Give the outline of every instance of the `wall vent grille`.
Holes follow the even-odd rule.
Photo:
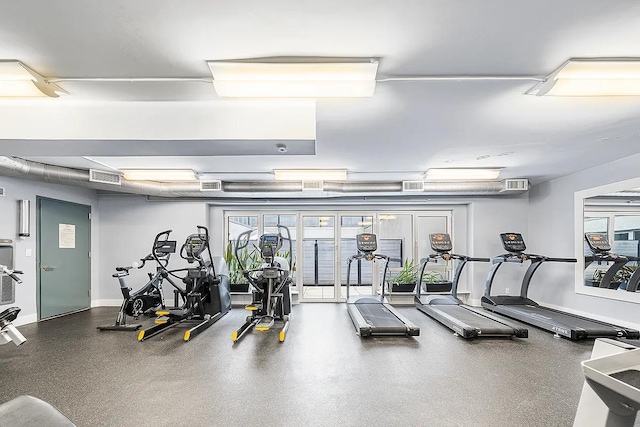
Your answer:
[[[201,180],[200,183],[200,191],[222,191],[222,181],[218,180]]]
[[[116,185],[121,185],[121,175],[116,173],[108,172],[92,169],[90,169],[90,175],[89,180],[92,182],[96,182],[105,184]]]

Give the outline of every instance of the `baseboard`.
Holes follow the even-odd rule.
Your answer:
[[[468,305],[475,307],[481,307],[481,300],[479,299],[473,299],[469,298],[466,303]]]
[[[28,315],[23,316],[19,314],[16,320],[11,323],[15,326],[20,326],[28,324],[38,322],[38,317],[36,313]]]
[[[96,299],[98,300],[94,300],[90,303],[92,308],[97,307],[104,307],[119,306],[121,305],[123,300],[121,299]]]
[[[547,303],[536,301],[541,305],[553,309],[584,317],[615,325],[620,326],[631,328],[636,330],[640,330],[640,324],[630,322],[612,318],[604,316],[596,315],[582,311]]]

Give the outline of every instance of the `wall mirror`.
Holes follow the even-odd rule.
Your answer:
[[[598,296],[607,298],[640,303],[640,271],[637,267],[640,263],[640,177],[581,191],[575,193],[575,251],[578,262],[576,266],[576,293]]]

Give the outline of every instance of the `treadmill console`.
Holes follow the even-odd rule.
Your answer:
[[[429,234],[431,248],[435,251],[439,253],[449,253],[452,249],[452,244],[451,239],[449,234],[442,233]]]
[[[375,234],[366,233],[356,235],[357,250],[361,252],[367,253],[371,253],[377,250],[377,239]]]
[[[510,253],[521,253],[526,250],[526,246],[523,238],[520,233],[501,233],[500,235],[504,249]]]
[[[608,240],[607,234],[601,233],[586,233],[585,238],[589,247],[594,254],[599,254],[608,253],[612,250]]]

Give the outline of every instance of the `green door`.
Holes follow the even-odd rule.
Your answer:
[[[90,219],[91,207],[63,201],[38,197],[37,202],[37,221],[38,231],[37,245],[39,270],[38,275],[39,290],[38,294],[39,320],[88,308],[90,304]]]

